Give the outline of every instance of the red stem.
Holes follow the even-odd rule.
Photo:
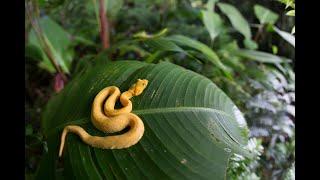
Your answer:
[[[109,36],[109,27],[108,20],[106,16],[106,12],[104,2],[104,0],[99,0],[99,9],[100,25],[100,35],[102,43],[103,49],[106,49],[110,47]]]

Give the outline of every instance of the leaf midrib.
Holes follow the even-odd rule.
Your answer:
[[[139,115],[150,114],[165,113],[184,112],[204,112],[215,113],[226,116],[233,119],[235,118],[223,111],[216,109],[204,107],[188,107],[184,106],[182,107],[167,107],[155,108],[136,110],[132,111],[132,113]],[[63,128],[64,126],[72,124],[80,125],[81,124],[88,123],[87,120],[89,118],[83,118],[67,122],[55,127],[55,129]]]
[[[184,106],[180,107],[165,107],[155,108],[136,110],[135,110],[131,112],[138,115],[149,114],[163,113],[176,112],[205,112],[216,113],[233,118],[232,116],[223,111],[216,109],[204,107],[189,107]]]

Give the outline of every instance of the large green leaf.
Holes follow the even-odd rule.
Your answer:
[[[219,179],[224,179],[229,158],[232,152],[250,157],[251,153],[245,148],[248,138],[248,130],[245,120],[236,106],[219,88],[208,79],[200,75],[176,65],[165,62],[157,64],[151,64],[134,61],[124,61],[108,62],[103,59],[98,59],[96,64],[85,69],[80,73],[57,95],[50,100],[43,115],[42,128],[48,139],[49,154],[45,158],[49,160],[39,169],[38,179],[47,179],[45,171],[55,166],[50,164],[54,163],[58,155],[58,141],[63,127],[68,124],[76,124],[80,125],[93,135],[106,136],[93,127],[90,120],[91,103],[96,94],[106,86],[116,85],[123,91],[127,89],[139,78],[145,78],[149,80],[149,84],[143,94],[132,99],[134,113],[141,117],[145,126],[145,133],[139,143],[127,149],[115,150],[104,150],[91,147],[85,144],[74,133],[68,136],[64,157],[65,176],[80,179]]]
[[[62,27],[50,18],[47,15],[39,19],[39,25],[41,28],[45,39],[47,44],[48,45],[53,56],[64,72],[69,73],[71,64],[73,57],[73,53],[74,53],[72,49],[70,49],[71,43],[71,39],[70,41],[69,35]],[[44,68],[50,72],[56,72],[52,64],[46,54],[34,30],[30,30],[28,38],[29,42],[26,51],[30,50],[30,46],[41,54],[41,60],[38,56],[34,56],[35,59],[40,61],[40,67]],[[28,55],[33,55],[32,53]]]

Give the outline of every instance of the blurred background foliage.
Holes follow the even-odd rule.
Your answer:
[[[40,130],[40,115],[45,104],[52,95],[60,91],[69,80],[84,67],[89,66],[95,56],[108,57],[115,61],[125,59],[155,63],[162,61],[169,61],[201,74],[212,80],[234,101],[244,114],[250,128],[250,140],[248,145],[256,154],[255,159],[247,159],[235,153],[230,160],[227,174],[229,179],[294,179],[295,161],[295,50],[294,27],[295,5],[294,0],[248,0],[244,1],[226,0],[132,0],[104,0],[110,40],[110,48],[102,48],[100,34],[101,25],[99,3],[104,1],[96,0],[87,1],[83,0],[38,0],[25,2],[26,13],[25,34],[26,32],[25,53],[26,96],[25,107],[26,138],[25,151],[26,155],[25,168],[26,178],[32,178],[37,169],[39,161],[43,152],[47,151],[46,141]]]

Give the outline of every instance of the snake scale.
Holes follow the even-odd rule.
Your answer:
[[[87,133],[82,127],[75,125],[68,125],[64,127],[61,137],[61,142],[59,152],[59,156],[61,158],[64,147],[66,137],[69,132],[76,134],[80,137],[83,142],[93,147],[105,149],[118,149],[127,148],[136,144],[142,137],[144,133],[144,125],[141,119],[135,114],[131,113],[132,109],[132,103],[130,100],[133,96],[137,96],[141,94],[144,90],[148,84],[148,80],[144,79],[138,79],[136,83],[131,86],[128,91],[121,93],[118,87],[114,86],[110,86],[103,89],[97,94],[93,102],[91,112],[91,122],[97,129],[106,133],[113,133],[118,132],[124,129],[129,126],[130,128],[127,132],[123,134],[103,137],[93,136]],[[115,109],[115,104],[119,98],[123,107],[119,109]]]

